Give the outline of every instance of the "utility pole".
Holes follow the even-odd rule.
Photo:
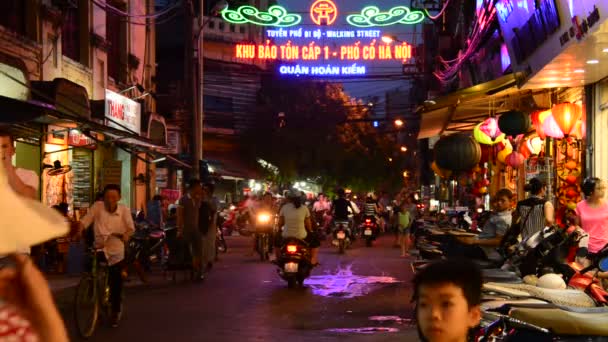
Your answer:
[[[200,178],[200,160],[202,160],[202,148],[203,94],[203,85],[202,44],[203,40],[202,35],[202,31],[204,7],[204,0],[199,0],[200,8],[194,8],[194,2],[191,0],[188,4],[190,16],[191,39],[189,43],[189,49],[188,57],[186,61],[190,66],[185,69],[190,71],[188,76],[191,78],[192,96],[192,148],[191,152],[192,156],[192,178]]]

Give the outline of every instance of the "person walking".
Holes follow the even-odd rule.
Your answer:
[[[120,186],[116,184],[107,184],[104,189],[104,196],[103,201],[95,202],[88,212],[81,220],[81,228],[87,227],[94,223],[95,248],[103,248],[103,252],[99,254],[99,259],[108,261],[109,267],[109,276],[110,298],[112,313],[112,326],[117,327],[121,317],[122,311],[122,303],[123,279],[122,275],[123,261],[125,257],[125,246],[135,229],[130,210],[127,206],[119,203],[121,196]]]
[[[178,201],[177,220],[178,236],[182,236],[189,250],[192,260],[192,266],[195,279],[204,279],[202,260],[203,253],[202,248],[202,237],[199,225],[199,211],[201,203],[202,191],[201,182],[197,179],[191,179],[187,185],[186,194]]]
[[[594,177],[585,179],[582,184],[582,190],[586,198],[578,203],[576,209],[577,219],[576,226],[588,234],[588,249],[579,251],[579,256],[588,258],[586,266],[588,266],[589,260],[593,260],[598,252],[602,250],[608,243],[608,204],[605,200],[606,183],[598,178]]]
[[[214,196],[214,184],[210,183],[207,183],[203,186],[201,206],[199,212],[199,226],[202,238],[202,247],[203,251],[202,264],[206,272],[211,271],[216,255],[217,223],[217,211],[218,205]]]
[[[399,236],[399,245],[401,249],[401,257],[409,257],[410,241],[410,233],[409,233],[412,222],[411,214],[406,203],[404,203],[399,210],[397,216],[398,216],[397,220]]]

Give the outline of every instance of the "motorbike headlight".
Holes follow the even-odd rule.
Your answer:
[[[271,215],[263,213],[265,214],[259,214],[257,218],[257,221],[260,223],[266,223],[270,222],[270,216]]]
[[[236,206],[232,205],[229,207],[229,211],[230,210],[232,211],[236,209]]]

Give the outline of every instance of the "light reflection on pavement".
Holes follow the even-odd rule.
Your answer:
[[[324,275],[312,276],[305,280],[304,284],[310,288],[315,295],[326,297],[352,298],[366,295],[384,285],[389,284],[399,283],[400,281],[393,277],[387,276],[364,276],[354,275],[352,271],[352,264],[340,269],[335,274],[329,273]]]

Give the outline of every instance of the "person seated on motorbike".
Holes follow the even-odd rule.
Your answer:
[[[378,202],[374,197],[372,193],[369,193],[366,198],[366,200],[364,206],[364,218],[371,218],[373,223],[379,223],[378,220],[378,215],[381,210],[381,209]]]
[[[466,342],[474,335],[472,329],[478,326],[481,320],[482,278],[482,271],[470,260],[448,259],[431,263],[416,274],[413,283],[414,290],[413,301],[415,302],[416,318],[419,334],[422,341],[434,342],[445,341]]]
[[[310,213],[307,207],[303,205],[301,197],[299,193],[290,190],[287,194],[287,202],[281,208],[279,212],[279,227],[283,227],[282,233],[277,237],[275,247],[277,261],[280,257],[280,250],[284,239],[289,238],[296,238],[307,242],[311,252],[311,263],[314,267],[318,265],[318,252],[320,245],[318,238],[312,232],[312,227]]]
[[[334,222],[350,222],[349,217],[349,208],[352,212],[356,212],[351,203],[346,197],[345,190],[343,189],[338,189],[337,194],[338,194],[338,198],[332,202],[331,214]]]
[[[274,219],[277,210],[275,204],[273,196],[271,192],[265,192],[261,199],[255,206],[252,210],[254,223],[255,233],[253,237],[253,251],[255,252],[257,247],[257,243],[258,233],[265,232],[270,234],[270,241],[273,241]],[[267,213],[270,217],[270,221],[266,224],[262,226],[257,222],[257,216],[262,213]]]
[[[324,217],[326,213],[330,210],[330,203],[325,195],[326,194],[320,193],[318,197],[318,199],[313,205],[313,216],[315,220],[315,221],[318,225],[322,225],[324,222]]]
[[[479,258],[500,261],[501,257],[497,251],[497,247],[499,247],[503,237],[511,225],[512,219],[512,214],[511,210],[513,193],[507,189],[500,189],[495,195],[493,200],[496,211],[485,223],[480,234],[476,237],[458,237],[457,240],[465,245],[479,247],[481,248],[471,248],[464,251],[464,255],[474,258]]]

